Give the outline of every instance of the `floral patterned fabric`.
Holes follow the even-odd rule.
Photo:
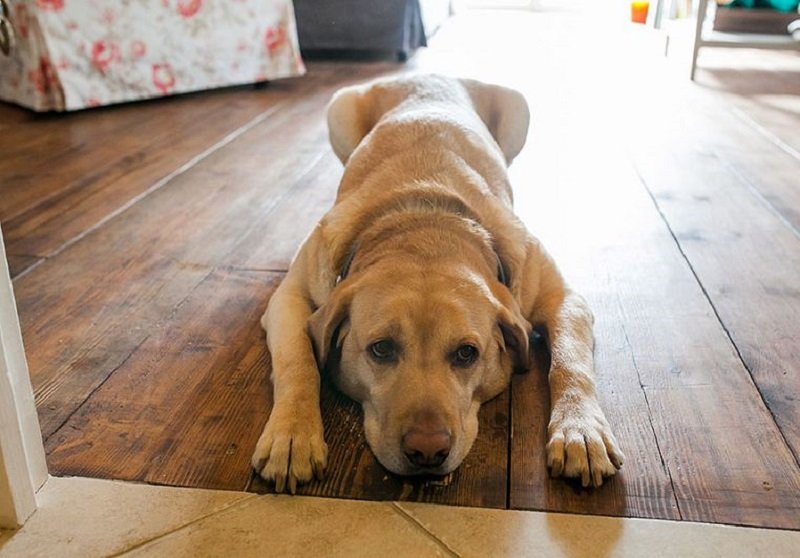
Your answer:
[[[0,99],[17,103],[38,111],[79,109],[191,91],[302,75],[305,70],[299,53],[292,0],[6,0],[17,44],[9,57],[0,56]]]

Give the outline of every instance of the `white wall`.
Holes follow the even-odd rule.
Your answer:
[[[19,324],[2,236],[0,229],[0,527],[13,528],[21,525],[36,509],[35,493],[45,482],[47,475],[44,451],[38,419],[20,332]]]

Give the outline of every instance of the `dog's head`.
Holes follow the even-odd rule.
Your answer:
[[[338,286],[329,301],[314,313],[309,322],[309,331],[322,367],[332,351],[339,354],[336,382],[341,389],[362,403],[367,441],[380,462],[389,470],[402,475],[449,473],[460,464],[473,444],[478,430],[478,411],[481,403],[495,396],[506,387],[513,369],[527,369],[529,324],[522,316],[508,289],[495,279],[449,262],[439,270],[424,269],[410,260],[389,265],[375,265]]]
[[[518,155],[525,143],[530,119],[528,104],[522,94],[513,89],[469,79],[459,79],[438,75],[420,75],[378,79],[366,84],[341,88],[333,97],[328,107],[327,116],[330,142],[335,153],[346,164],[352,154],[382,117],[407,101],[424,102],[429,98],[447,98],[457,105],[469,107],[480,119],[508,165]]]

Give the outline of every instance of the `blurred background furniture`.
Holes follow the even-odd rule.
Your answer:
[[[392,53],[402,61],[406,59],[420,46],[426,46],[427,40],[451,13],[451,0],[333,0],[322,2],[318,0],[295,0],[294,5],[296,16],[300,46],[303,51],[348,51]]]
[[[137,2],[119,2],[112,0],[81,2],[58,0],[2,0],[5,5],[1,34],[9,33],[16,37],[8,55],[0,54],[0,98],[39,111],[57,111],[72,110],[206,89],[271,80],[303,74],[305,70],[300,56],[291,0],[240,0],[236,2],[212,2],[200,0],[141,0]]]
[[[699,50],[704,47],[747,48],[782,50],[800,50],[800,41],[791,34],[787,28],[784,34],[749,33],[735,32],[725,32],[713,29],[713,16],[716,12],[711,11],[712,17],[709,17],[708,0],[699,0],[697,14],[694,43],[691,64],[690,77],[694,81],[695,72]],[[713,8],[717,9],[716,3],[712,2]]]

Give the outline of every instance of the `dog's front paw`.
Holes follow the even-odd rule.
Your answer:
[[[283,412],[279,409],[274,409],[257,444],[252,459],[252,466],[264,480],[274,481],[276,492],[283,492],[286,487],[294,494],[298,484],[308,482],[314,477],[322,480],[327,462],[327,446],[324,441],[321,416],[319,411],[300,412],[296,408],[288,412]]]
[[[598,487],[602,485],[604,477],[613,476],[623,463],[624,457],[605,417],[597,402],[591,401],[573,401],[566,405],[558,405],[553,410],[548,428],[547,463],[552,475],[574,478],[580,477],[582,486],[587,487],[591,485]]]

